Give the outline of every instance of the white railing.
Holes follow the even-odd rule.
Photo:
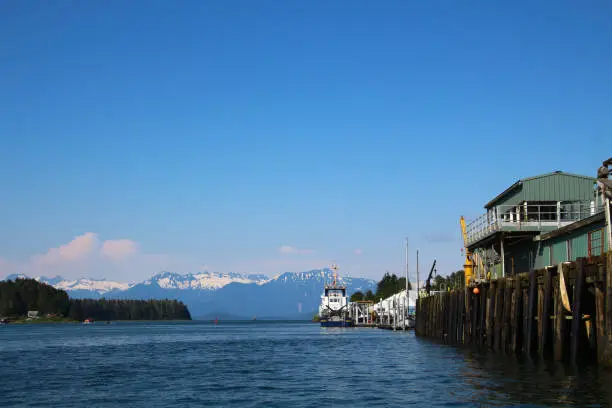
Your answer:
[[[589,217],[603,211],[604,206],[594,201],[583,201],[581,202],[567,202],[544,204],[533,204],[525,203],[517,205],[501,205],[493,208],[473,221],[469,222],[466,227],[467,243],[469,245],[495,232],[504,230],[509,231],[518,230],[539,231],[556,229]]]

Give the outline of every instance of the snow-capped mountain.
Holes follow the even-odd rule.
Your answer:
[[[66,280],[62,279],[60,280],[56,278],[48,279],[42,277],[36,279],[44,283],[46,283],[55,287],[69,292],[74,291],[90,291],[95,292],[101,295],[113,291],[120,291],[129,289],[134,284],[103,280],[98,280],[86,278],[75,280]]]
[[[332,282],[333,278],[332,271],[328,269],[318,269],[304,272],[287,272],[276,276],[264,284],[260,285],[248,284],[230,284],[214,292],[209,298],[187,303],[193,316],[231,315],[237,318],[250,318],[255,315],[259,318],[305,318],[310,319],[318,309],[324,285]],[[377,282],[371,279],[352,277],[339,278],[338,284],[346,285],[348,296],[357,291],[375,291]]]
[[[247,284],[250,283],[263,284],[271,279],[264,275],[243,275],[235,273],[217,273],[205,272],[191,273],[183,275],[170,272],[162,272],[143,282],[144,285],[150,285],[156,283],[160,288],[167,289],[181,289],[204,290],[215,290],[234,282]]]
[[[84,298],[98,298],[102,296],[115,297],[124,294],[130,295],[130,289],[137,286],[153,286],[157,288],[168,290],[189,290],[212,291],[219,289],[228,284],[234,282],[247,284],[254,283],[260,285],[270,280],[266,275],[245,275],[234,273],[219,273],[203,272],[184,274],[168,272],[162,272],[140,283],[129,283],[112,281],[104,279],[95,279],[85,278],[74,280],[64,279],[60,275],[52,278],[44,277],[35,277],[36,280],[66,291],[71,297]],[[23,274],[8,275],[6,280],[14,280],[18,278],[29,278]],[[135,291],[142,297],[142,290]],[[153,290],[151,293],[157,292]]]
[[[284,283],[285,284],[303,282],[315,282],[323,287],[323,285],[331,283],[333,279],[333,272],[327,268],[320,269],[303,272],[288,272],[281,274],[275,276],[272,280]],[[376,282],[370,279],[359,278],[355,278],[348,276],[337,276],[337,284],[347,286],[347,290],[350,290],[354,292],[359,291],[376,290],[371,287],[372,284],[376,285]]]
[[[68,280],[60,277],[50,278],[41,277],[35,279],[66,291],[73,298],[157,299],[175,299],[183,301],[189,308],[193,317],[212,316],[232,316],[236,318],[250,318],[255,315],[259,318],[311,318],[318,308],[324,285],[333,282],[332,270],[326,268],[302,272],[286,272],[276,276],[271,279],[263,275],[245,275],[234,273],[219,273],[203,272],[184,274],[161,272],[142,282],[137,284],[90,279]],[[339,277],[338,283],[346,286],[348,295],[358,291],[376,290],[376,280],[353,277]],[[12,275],[6,278],[12,280],[25,275]]]
[[[123,291],[128,289],[134,285],[133,283],[127,283],[105,280],[107,279],[97,279],[83,278],[74,280],[66,279],[60,276],[50,278],[42,276],[32,278],[38,281],[52,286],[58,289],[64,290],[74,297],[98,297],[107,293],[115,291]],[[6,280],[14,280],[20,278],[28,278],[28,276],[21,274],[14,274],[6,277]]]

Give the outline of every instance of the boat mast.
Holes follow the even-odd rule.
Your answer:
[[[409,272],[408,253],[409,255],[408,248],[408,239],[406,236],[406,250],[405,257],[406,265],[405,263],[406,275],[406,296],[408,296],[409,284]]]
[[[333,284],[334,288],[336,286],[337,272],[338,266],[336,264],[332,264],[331,268],[333,271]]]
[[[417,287],[417,298],[419,298],[419,291],[420,287],[419,286],[419,252],[417,249],[416,258],[417,263],[416,267],[416,271]]]

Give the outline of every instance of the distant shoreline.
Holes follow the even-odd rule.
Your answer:
[[[29,319],[24,317],[9,321],[5,325],[11,325],[15,324],[19,325],[34,324],[85,324],[85,322],[67,318],[47,318]],[[158,320],[101,320],[95,321],[91,324],[97,325],[106,324],[111,324],[117,322],[183,322],[194,321],[187,319],[160,319]]]

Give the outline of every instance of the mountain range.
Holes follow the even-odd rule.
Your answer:
[[[324,284],[332,282],[332,271],[326,268],[300,272],[286,272],[271,278],[264,275],[247,275],[235,273],[224,273],[204,272],[181,274],[164,271],[142,282],[130,283],[84,278],[76,280],[70,280],[57,276],[52,278],[38,277],[34,279],[66,291],[72,298],[143,299],[175,299],[183,301],[189,308],[191,315],[197,318],[250,319],[256,316],[259,319],[309,319],[317,312]],[[366,278],[344,277],[340,282],[347,286],[347,295],[357,291],[376,290],[376,281]],[[7,276],[7,280],[28,277],[20,274]]]

